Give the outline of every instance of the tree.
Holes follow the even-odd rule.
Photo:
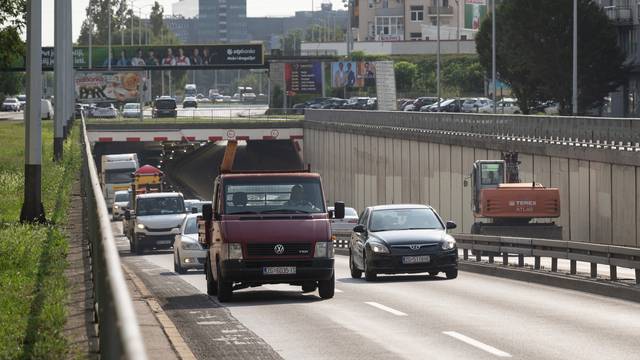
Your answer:
[[[413,87],[413,83],[417,76],[417,65],[404,61],[400,61],[394,65],[394,69],[396,80],[396,86],[399,91],[410,91]]]
[[[571,113],[572,89],[572,45],[573,13],[572,0],[509,0],[501,3],[496,10],[496,65],[500,80],[509,85],[518,99],[520,107],[525,114],[536,101],[553,100],[559,102],[560,114],[567,114]],[[617,36],[616,29],[601,7],[591,0],[578,0],[578,75],[579,92],[578,107],[580,113],[603,104],[604,98],[608,93],[613,91],[624,81],[628,71],[624,64],[625,57],[623,52],[617,44]],[[475,38],[481,64],[488,73],[491,68],[491,17],[486,17],[483,21],[479,32]]]
[[[163,20],[164,8],[156,1],[155,1],[150,14],[149,18],[151,25],[151,29],[153,36],[160,37],[165,27]]]
[[[25,28],[26,0],[16,0],[14,1],[0,1],[0,69],[9,67],[26,54],[24,43],[19,36]]]

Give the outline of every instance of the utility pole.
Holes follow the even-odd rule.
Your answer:
[[[573,0],[573,63],[572,65],[573,69],[572,94],[572,112],[575,117],[578,113],[578,58],[577,60],[578,54],[578,7],[577,0]]]
[[[140,8],[139,11],[139,45],[142,45],[142,8]]]
[[[496,23],[495,4],[495,0],[491,0],[491,4],[492,6],[491,10],[492,14],[492,70],[493,92],[493,114],[497,113],[497,109],[496,94],[497,90],[496,67]]]
[[[440,0],[437,0],[436,4],[437,26],[437,75],[436,73],[437,79],[437,107],[438,113],[440,110],[440,99],[441,95],[440,76],[441,59],[440,36]]]
[[[133,0],[131,2],[130,16],[131,18],[131,29],[130,38],[131,46],[135,45],[134,44],[134,7],[133,3],[134,4]]]
[[[27,4],[27,67],[26,71],[27,97],[25,116],[25,168],[24,201],[21,211],[20,220],[25,222],[46,221],[41,196],[41,164],[42,160],[41,145],[42,140],[41,129],[42,69],[42,34],[41,30],[42,14],[42,0],[29,0]]]
[[[54,79],[54,96],[55,100],[54,113],[54,140],[53,144],[54,156],[54,161],[58,161],[62,160],[63,154],[63,130],[65,113],[64,108],[65,104],[64,100],[66,73],[65,67],[66,55],[64,40],[65,42],[65,31],[64,27],[66,24],[64,20],[65,12],[66,0],[55,0],[54,13],[55,22],[54,23]]]
[[[89,18],[90,26],[88,44],[89,42],[89,68],[91,69],[93,68],[92,59],[92,41],[94,26],[93,22],[91,18]]]
[[[457,29],[456,33],[457,39],[456,37],[457,52],[459,55],[460,51],[460,11],[461,9],[459,4],[459,0],[455,0],[456,4],[456,12],[457,10],[456,17],[456,21]]]
[[[109,5],[108,18],[108,70],[111,70],[112,54],[112,46],[111,41],[112,43],[111,36],[111,8]]]

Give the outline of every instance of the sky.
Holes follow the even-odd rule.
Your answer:
[[[266,16],[289,16],[300,10],[311,10],[313,4],[316,9],[320,8],[321,0],[247,0],[247,16],[251,17]],[[43,46],[53,46],[54,42],[54,25],[53,15],[55,0],[43,0]],[[79,34],[81,25],[85,17],[85,9],[90,0],[73,0],[73,39],[76,40]],[[134,7],[141,7],[143,14],[148,12],[155,0],[133,0]],[[172,14],[172,6],[170,6],[178,0],[157,0],[165,8],[165,14]],[[334,5],[334,9],[343,9],[342,0],[330,0]]]

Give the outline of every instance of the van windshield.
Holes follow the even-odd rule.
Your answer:
[[[144,198],[138,199],[136,210],[136,215],[139,216],[163,215],[170,214],[178,214],[185,213],[184,202],[181,197],[167,197],[165,198],[161,197],[153,198]]]
[[[104,182],[114,184],[123,183],[131,183],[131,173],[135,171],[135,169],[115,169],[113,170],[107,170],[105,173],[106,178]]]
[[[320,182],[318,179],[300,178],[282,178],[262,179],[240,179],[226,180],[224,190],[224,213],[228,215],[239,214],[298,213],[326,213]]]

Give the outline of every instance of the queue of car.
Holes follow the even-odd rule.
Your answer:
[[[352,97],[348,99],[344,99],[335,97],[320,97],[304,101],[306,102],[294,104],[292,107],[297,114],[304,114],[305,109],[339,109],[362,110],[377,110],[378,106],[377,98],[373,97]]]

